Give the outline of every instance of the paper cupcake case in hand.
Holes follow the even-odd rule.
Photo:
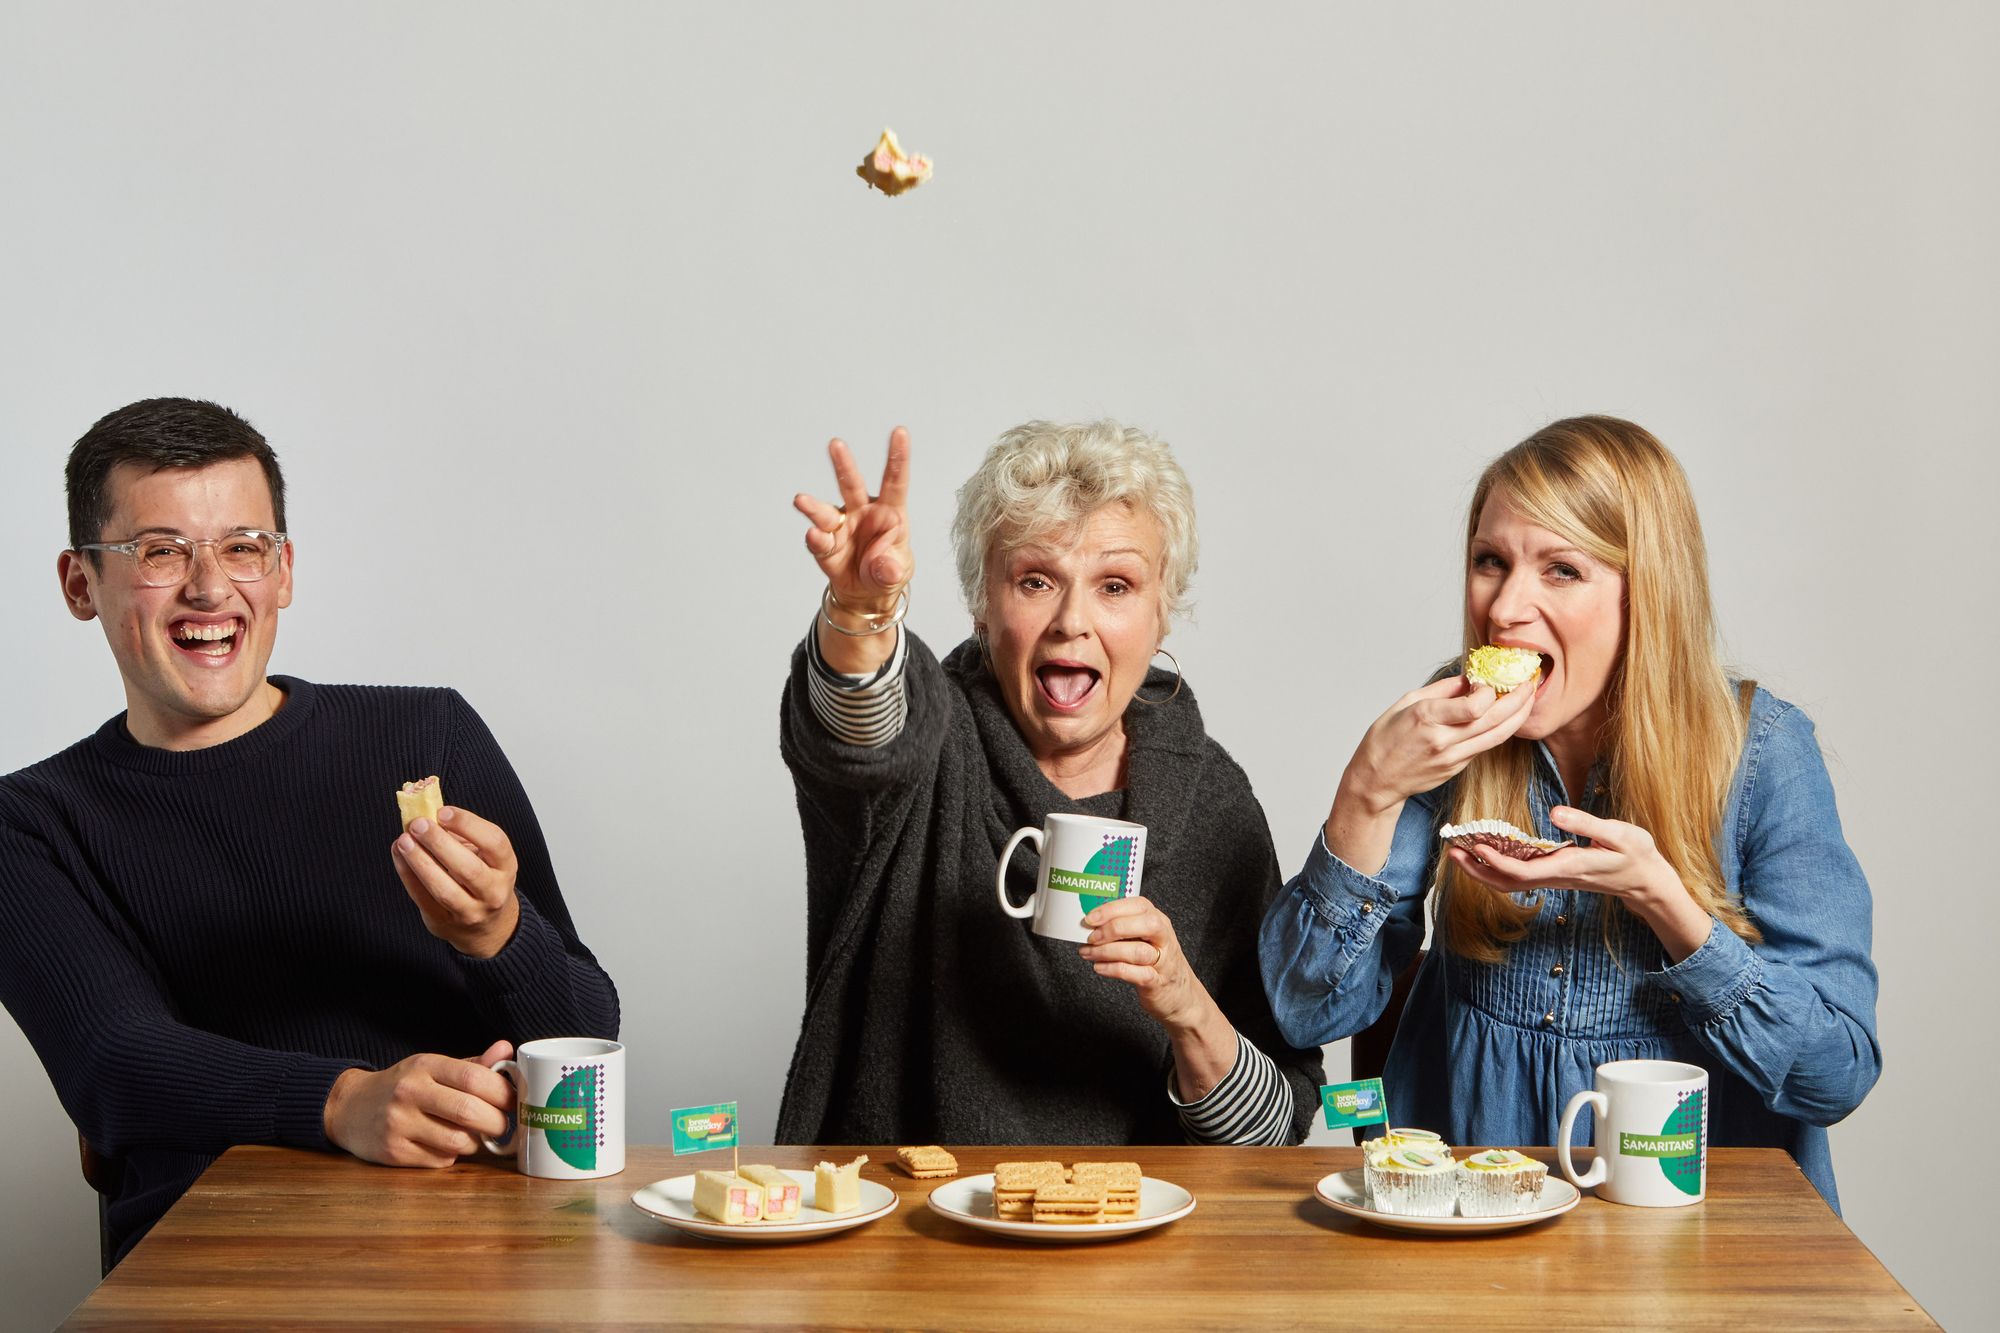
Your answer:
[[[1447,824],[1439,830],[1439,839],[1470,851],[1476,848],[1485,848],[1516,859],[1527,860],[1537,858],[1574,845],[1571,841],[1553,841],[1537,837],[1504,820],[1480,819],[1461,824]]]

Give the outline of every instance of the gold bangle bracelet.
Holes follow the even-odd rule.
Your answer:
[[[830,585],[823,592],[819,618],[827,627],[840,634],[850,637],[867,637],[882,633],[901,623],[907,614],[911,600],[907,588],[899,589],[897,605],[889,612],[876,614],[857,611],[841,606]],[[858,630],[848,628],[836,622],[829,613],[834,609],[869,624],[869,628]]]

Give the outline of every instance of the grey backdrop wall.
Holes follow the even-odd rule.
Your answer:
[[[824,438],[845,433],[875,467],[890,425],[915,436],[916,631],[942,645],[965,632],[946,556],[952,491],[996,432],[1026,416],[1130,418],[1173,440],[1197,488],[1204,546],[1195,617],[1172,641],[1212,724],[1257,783],[1285,862],[1296,865],[1362,727],[1456,642],[1460,511],[1481,462],[1551,416],[1598,409],[1638,418],[1680,451],[1702,502],[1731,657],[1817,718],[1852,840],[1875,885],[1885,1079],[1833,1140],[1849,1222],[1937,1316],[1970,1323],[1992,1224],[1979,1194],[1913,1190],[1891,1138],[1924,1122],[1977,1126],[1996,1089],[1984,1029],[1995,879],[1976,835],[1993,808],[1991,510],[2000,95],[1981,64],[2000,27],[1978,4],[892,5],[50,4],[0,3],[0,600],[10,624],[0,771],[62,748],[123,706],[101,633],[64,615],[54,581],[63,450],[103,410],[149,394],[211,395],[248,413],[280,449],[293,484],[298,586],[273,666],[317,679],[455,684],[486,715],[535,796],[580,927],[622,988],[637,1135],[663,1139],[668,1106],[741,1098],[750,1138],[768,1138],[802,1001],[802,966],[747,989],[714,948],[726,940],[802,957],[801,857],[774,725],[783,666],[819,591],[788,496],[827,485]],[[11,1121],[0,1163],[0,1322],[49,1323],[95,1279],[94,1204],[73,1166],[74,1135],[16,1028],[0,1021]],[[850,170],[885,121],[939,163],[933,184],[894,202],[865,191]]]

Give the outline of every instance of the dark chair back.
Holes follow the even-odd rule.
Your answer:
[[[108,1225],[108,1200],[119,1189],[123,1167],[119,1159],[99,1154],[79,1132],[78,1137],[81,1169],[84,1179],[97,1194],[99,1205],[101,1274],[107,1277],[112,1267]]]
[[[1367,1028],[1353,1036],[1350,1045],[1351,1079],[1358,1080],[1381,1077],[1402,1014],[1416,975],[1426,956],[1425,950],[1419,950],[1411,962],[1396,978],[1386,1007],[1376,1021]]]

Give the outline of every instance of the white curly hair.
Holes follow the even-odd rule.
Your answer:
[[[1037,420],[1007,430],[989,450],[975,474],[957,491],[958,507],[952,530],[957,570],[965,602],[976,623],[986,614],[986,568],[994,554],[1051,538],[1067,540],[1092,513],[1118,503],[1137,513],[1151,513],[1161,525],[1164,541],[1161,575],[1161,631],[1184,606],[1184,599],[1199,559],[1192,488],[1166,443],[1142,431],[1110,420],[1066,425]]]

